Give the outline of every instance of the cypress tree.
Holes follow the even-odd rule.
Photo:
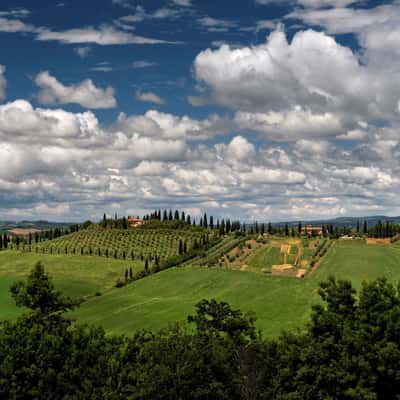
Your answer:
[[[210,222],[209,226],[210,224],[210,229],[214,229],[214,220],[213,216],[210,216]]]
[[[221,220],[220,229],[220,235],[224,235],[225,233],[225,220],[223,219]]]
[[[103,214],[102,226],[104,229],[107,225],[107,220],[106,213]]]
[[[179,244],[178,251],[179,255],[182,255],[183,253],[183,244],[182,239],[179,240]]]
[[[366,234],[368,233],[368,225],[366,220],[364,220],[363,233]]]

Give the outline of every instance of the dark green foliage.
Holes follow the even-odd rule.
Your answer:
[[[69,298],[65,297],[59,292],[55,291],[53,284],[44,270],[43,264],[37,263],[25,282],[21,281],[12,285],[10,289],[12,295],[18,307],[25,307],[42,314],[48,314],[56,312],[65,311],[74,308],[78,303]]]
[[[100,329],[73,324],[60,312],[70,309],[74,302],[55,291],[50,280],[39,263],[25,281],[13,285],[12,292],[17,304],[30,308],[30,312],[14,322],[0,321],[0,399],[74,399],[197,400],[309,400],[320,399],[343,400],[396,400],[400,391],[400,289],[382,279],[364,284],[358,295],[349,282],[330,279],[320,285],[321,303],[313,307],[310,321],[304,330],[282,335],[274,341],[265,341],[256,333],[254,316],[233,309],[226,303],[213,300],[204,300],[197,304],[193,316],[188,317],[189,329],[184,325],[173,326],[159,332],[138,332],[131,337],[109,337]]]

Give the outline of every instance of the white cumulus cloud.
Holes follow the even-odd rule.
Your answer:
[[[135,96],[136,99],[142,102],[151,103],[162,105],[165,104],[165,100],[156,94],[152,92],[146,92],[136,91]]]
[[[57,104],[55,103],[65,104],[74,103],[79,104],[83,107],[94,109],[114,108],[117,104],[115,97],[115,91],[111,86],[104,89],[96,87],[92,80],[88,79],[74,85],[66,86],[59,81],[47,71],[44,71],[39,73],[35,79],[35,82],[40,89],[38,96],[40,102],[44,104]]]

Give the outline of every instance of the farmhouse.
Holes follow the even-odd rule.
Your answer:
[[[302,235],[315,236],[319,236],[323,235],[323,227],[317,226],[307,225],[301,228],[303,229],[301,231]]]
[[[138,227],[144,225],[144,221],[141,219],[133,217],[128,217],[128,223],[133,227]]]

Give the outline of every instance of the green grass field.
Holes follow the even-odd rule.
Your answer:
[[[282,263],[282,256],[280,250],[280,248],[276,247],[264,247],[259,250],[255,252],[254,256],[251,257],[248,261],[249,266],[256,268],[268,269],[272,269],[272,265],[277,265]]]
[[[257,326],[267,335],[273,336],[279,333],[281,329],[291,329],[302,324],[307,320],[313,299],[310,295],[310,282],[277,277],[273,278],[249,272],[232,271],[224,269],[186,268],[175,268],[152,276],[121,289],[112,290],[101,297],[91,299],[80,309],[73,313],[79,320],[104,326],[109,332],[129,334],[136,329],[156,329],[161,328],[175,321],[184,321],[187,315],[193,313],[195,304],[204,298],[227,301],[235,308],[239,308],[244,311],[254,311],[258,319]]]
[[[392,281],[396,281],[400,280],[400,248],[395,246],[373,245],[367,245],[360,241],[340,241],[335,243],[331,250],[329,251],[322,264],[311,279],[319,280],[324,280],[330,275],[334,275],[344,279],[351,280],[355,287],[359,288],[363,280],[371,280],[383,275]]]
[[[318,283],[330,275],[352,280],[356,287],[360,287],[362,280],[371,280],[379,276],[385,276],[396,283],[400,278],[400,248],[395,246],[368,246],[360,242],[350,242],[339,241],[331,248],[318,270],[303,280],[215,268],[174,268],[146,278],[120,289],[113,288],[108,290],[122,273],[126,264],[122,261],[95,257],[80,257],[48,256],[6,252],[0,253],[0,318],[9,318],[15,316],[17,312],[10,299],[6,289],[12,281],[23,276],[37,260],[41,259],[55,280],[57,287],[65,289],[68,294],[91,295],[96,291],[104,291],[101,297],[90,297],[80,308],[72,314],[78,321],[98,324],[104,326],[108,332],[130,334],[137,329],[157,329],[177,321],[184,321],[187,315],[193,312],[195,303],[204,298],[214,298],[229,302],[233,307],[255,312],[258,319],[257,326],[263,332],[264,336],[273,337],[283,329],[288,330],[303,326],[309,317],[311,305],[318,301]]]
[[[102,292],[114,287],[115,283],[118,278],[123,278],[126,268],[132,267],[135,273],[143,268],[143,263],[139,261],[126,261],[85,256],[67,256],[47,255],[31,253],[25,253],[13,251],[0,251],[0,319],[5,318],[9,318],[19,314],[19,310],[15,306],[9,294],[9,286],[17,280],[24,279],[37,261],[42,261],[46,270],[52,277],[57,288],[70,296],[93,296],[97,292]]]

